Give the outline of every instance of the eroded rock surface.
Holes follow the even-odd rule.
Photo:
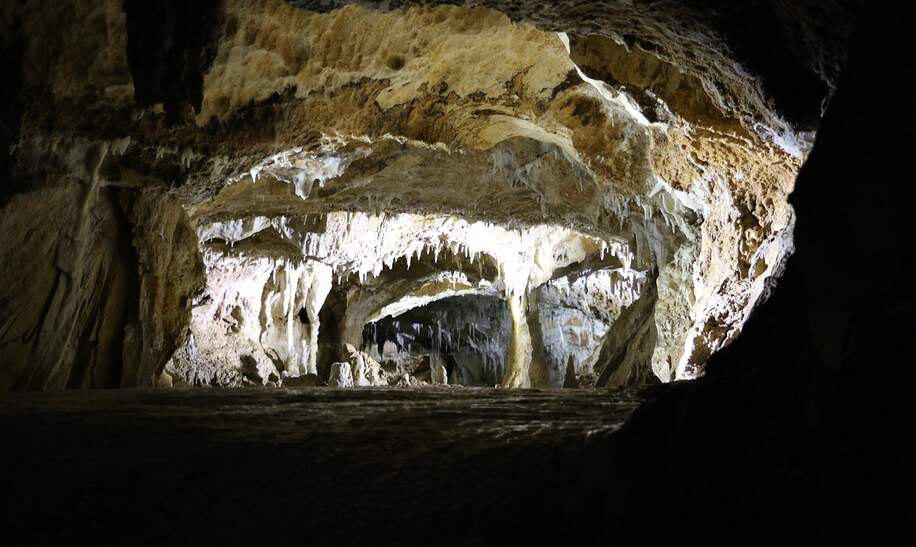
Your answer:
[[[778,276],[792,247],[793,211],[786,200],[816,124],[818,104],[831,90],[843,49],[827,37],[816,44],[814,57],[792,57],[802,47],[790,40],[778,50],[790,69],[804,75],[804,94],[795,102],[771,81],[771,68],[736,35],[721,31],[733,9],[706,20],[701,9],[674,2],[533,4],[439,5],[248,2],[201,3],[182,21],[170,4],[156,9],[112,0],[5,6],[3,16],[23,29],[4,42],[4,51],[19,52],[21,114],[16,117],[14,170],[3,203],[2,259],[12,281],[0,289],[0,346],[12,355],[0,374],[3,389],[129,385],[274,383],[311,373],[327,379],[331,363],[347,358],[345,344],[361,345],[364,325],[449,296],[486,295],[502,299],[511,322],[503,386],[563,385],[570,361],[577,375],[609,386],[697,377],[711,354],[736,338],[749,314]],[[41,38],[52,30],[68,47],[54,48]],[[789,19],[782,9],[774,11],[784,30]],[[618,277],[600,289],[593,280]]]
[[[203,269],[197,252],[197,239],[182,208],[160,188],[107,182],[98,171],[106,156],[122,151],[125,144],[104,142],[77,147],[70,151],[73,168],[59,178],[38,171],[34,176],[42,178],[42,190],[13,196],[0,219],[5,282],[3,286],[0,346],[6,356],[0,375],[0,389],[39,389],[154,385],[164,362],[171,356],[187,333],[191,297],[203,283]]]

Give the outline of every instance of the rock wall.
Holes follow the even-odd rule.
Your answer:
[[[186,335],[189,313],[188,298],[202,286],[203,279],[196,237],[182,208],[157,187],[131,188],[129,182],[109,180],[100,170],[107,156],[123,151],[123,143],[109,142],[72,146],[69,159],[74,162],[63,177],[40,162],[41,156],[20,155],[22,170],[30,166],[29,177],[41,180],[40,189],[14,196],[6,205],[0,223],[5,234],[0,251],[7,281],[0,297],[0,346],[9,356],[0,374],[0,386],[6,390],[153,385],[162,366]]]
[[[549,385],[559,387],[563,385],[568,375],[567,366],[572,364],[572,372],[578,384],[594,385],[600,371],[595,368],[602,346],[608,338],[611,330],[617,332],[621,326],[614,326],[622,312],[644,296],[646,273],[622,269],[604,269],[591,272],[577,278],[562,277],[542,286],[538,291],[537,306],[550,379]],[[642,370],[649,371],[654,346],[644,349],[637,359]]]
[[[186,346],[164,369],[173,384],[194,385],[240,385],[251,383],[278,385],[285,378],[317,373],[317,350],[320,325],[319,312],[330,289],[332,272],[326,265],[316,261],[295,262],[282,259],[238,258],[215,261],[207,259],[206,288],[194,305],[190,326],[191,336]]]
[[[289,117],[276,128],[276,137],[302,135],[304,126],[316,128],[318,153],[275,156],[269,162],[253,161],[250,181],[242,178],[220,191],[193,211],[202,219],[216,215],[243,215],[258,194],[270,192],[270,202],[258,201],[258,213],[270,217],[286,210],[319,211],[336,208],[430,209],[497,221],[536,222],[538,217],[556,219],[598,235],[624,237],[637,251],[637,262],[658,267],[657,347],[651,362],[656,375],[665,380],[697,376],[710,353],[732,340],[789,249],[792,215],[786,201],[803,146],[788,142],[797,137],[768,111],[751,79],[727,92],[711,93],[698,76],[682,75],[663,59],[643,52],[596,55],[594,43],[609,49],[613,39],[597,37],[582,42],[513,23],[495,12],[446,6],[375,12],[353,7],[321,15],[274,5],[266,19],[257,8],[228,4],[227,17],[238,22],[228,27],[205,83],[204,106],[197,123],[228,123],[243,104],[277,98],[268,108]],[[358,27],[386,29],[386,34],[363,33],[360,42],[341,49],[334,37]],[[680,78],[695,100],[668,105],[682,92],[659,89],[659,79]],[[613,85],[588,76],[575,60],[594,63],[594,56],[606,62],[601,68]],[[255,179],[266,175],[288,181],[295,195],[284,196],[280,186],[265,190]],[[513,54],[494,59],[483,50],[496,43]],[[490,62],[487,70],[466,75],[462,67]],[[297,43],[291,35],[317,37]],[[474,41],[454,41],[473,33]],[[327,111],[348,114],[326,118]]]

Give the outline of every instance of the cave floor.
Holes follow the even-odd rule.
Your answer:
[[[6,530],[27,530],[37,543],[54,543],[65,538],[108,539],[115,526],[130,526],[130,544],[277,542],[284,544],[343,544],[373,540],[380,543],[488,544],[505,534],[520,539],[519,533],[568,537],[571,530],[591,527],[599,517],[602,493],[593,487],[613,434],[641,401],[636,391],[510,390],[467,388],[378,388],[339,390],[324,388],[245,388],[231,389],[117,390],[4,395],[0,400],[0,427],[6,448],[0,450],[0,477],[7,502]]]

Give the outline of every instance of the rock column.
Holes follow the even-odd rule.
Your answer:
[[[543,344],[537,310],[536,297],[532,297],[532,292],[511,294],[507,300],[512,324],[512,329],[509,347],[509,354],[506,370],[502,383],[502,387],[520,388],[543,387],[547,385],[547,376],[546,365],[543,354]],[[534,305],[529,308],[531,298],[535,298]]]

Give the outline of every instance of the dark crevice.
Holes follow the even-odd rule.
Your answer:
[[[695,8],[709,25],[721,33],[736,59],[760,79],[765,92],[781,113],[801,130],[815,130],[820,119],[822,102],[831,92],[832,81],[838,74],[818,74],[831,68],[814,66],[813,61],[819,54],[844,56],[842,51],[816,51],[814,47],[837,42],[843,44],[846,40],[830,40],[851,32],[851,25],[862,4],[861,0],[835,0],[816,2],[774,2],[770,0],[747,0],[740,2],[730,2],[719,0],[687,0],[683,3]],[[825,26],[820,23],[828,13],[833,24]]]
[[[441,358],[449,377],[449,382],[470,385],[494,385],[500,382],[504,369],[511,329],[511,322],[505,302],[496,296],[482,295],[465,295],[448,297],[409,310],[395,317],[388,316],[365,325],[362,335],[364,351],[377,351],[383,357],[385,344],[394,344],[398,351],[397,362],[383,360],[382,365],[390,374],[405,366],[413,376],[428,382],[429,361],[431,356]]]
[[[119,244],[122,250],[121,255],[127,268],[126,306],[124,328],[120,329],[121,345],[121,354],[117,360],[121,365],[117,372],[117,377],[112,376],[110,380],[118,382],[114,385],[125,385],[124,371],[133,367],[123,360],[132,358],[139,361],[142,357],[141,352],[142,343],[135,344],[138,354],[129,356],[124,350],[124,340],[127,334],[127,327],[132,326],[136,336],[142,338],[142,332],[140,313],[142,277],[139,255],[133,241],[133,232],[134,228],[129,218],[129,213],[134,197],[133,193],[122,191],[118,195],[121,206],[114,206],[115,215],[121,228],[122,240]],[[130,204],[125,207],[125,200]]]
[[[197,112],[201,111],[203,94],[203,77],[215,57],[218,38],[222,30],[223,6],[220,0],[201,0],[195,1],[167,0],[152,2],[141,0],[124,0],[123,8],[127,16],[128,41],[127,54],[134,85],[136,103],[142,107],[163,103],[168,117],[175,122],[183,113],[185,105],[189,105]]]
[[[301,308],[297,314],[297,316],[301,323],[305,325],[309,325],[311,323],[306,309],[305,308]]]
[[[331,364],[345,359],[339,341],[341,337],[341,324],[346,313],[347,305],[347,299],[346,290],[335,284],[330,291],[319,312],[318,351],[318,356],[316,365],[319,378],[325,382],[328,378]]]
[[[14,178],[13,173],[16,163],[16,156],[10,149],[18,142],[23,108],[21,97],[22,83],[23,39],[17,32],[13,32],[5,38],[0,50],[0,74],[3,74],[4,83],[0,87],[0,205],[4,204],[10,196],[14,194],[22,181]],[[19,26],[17,21],[13,26]]]

